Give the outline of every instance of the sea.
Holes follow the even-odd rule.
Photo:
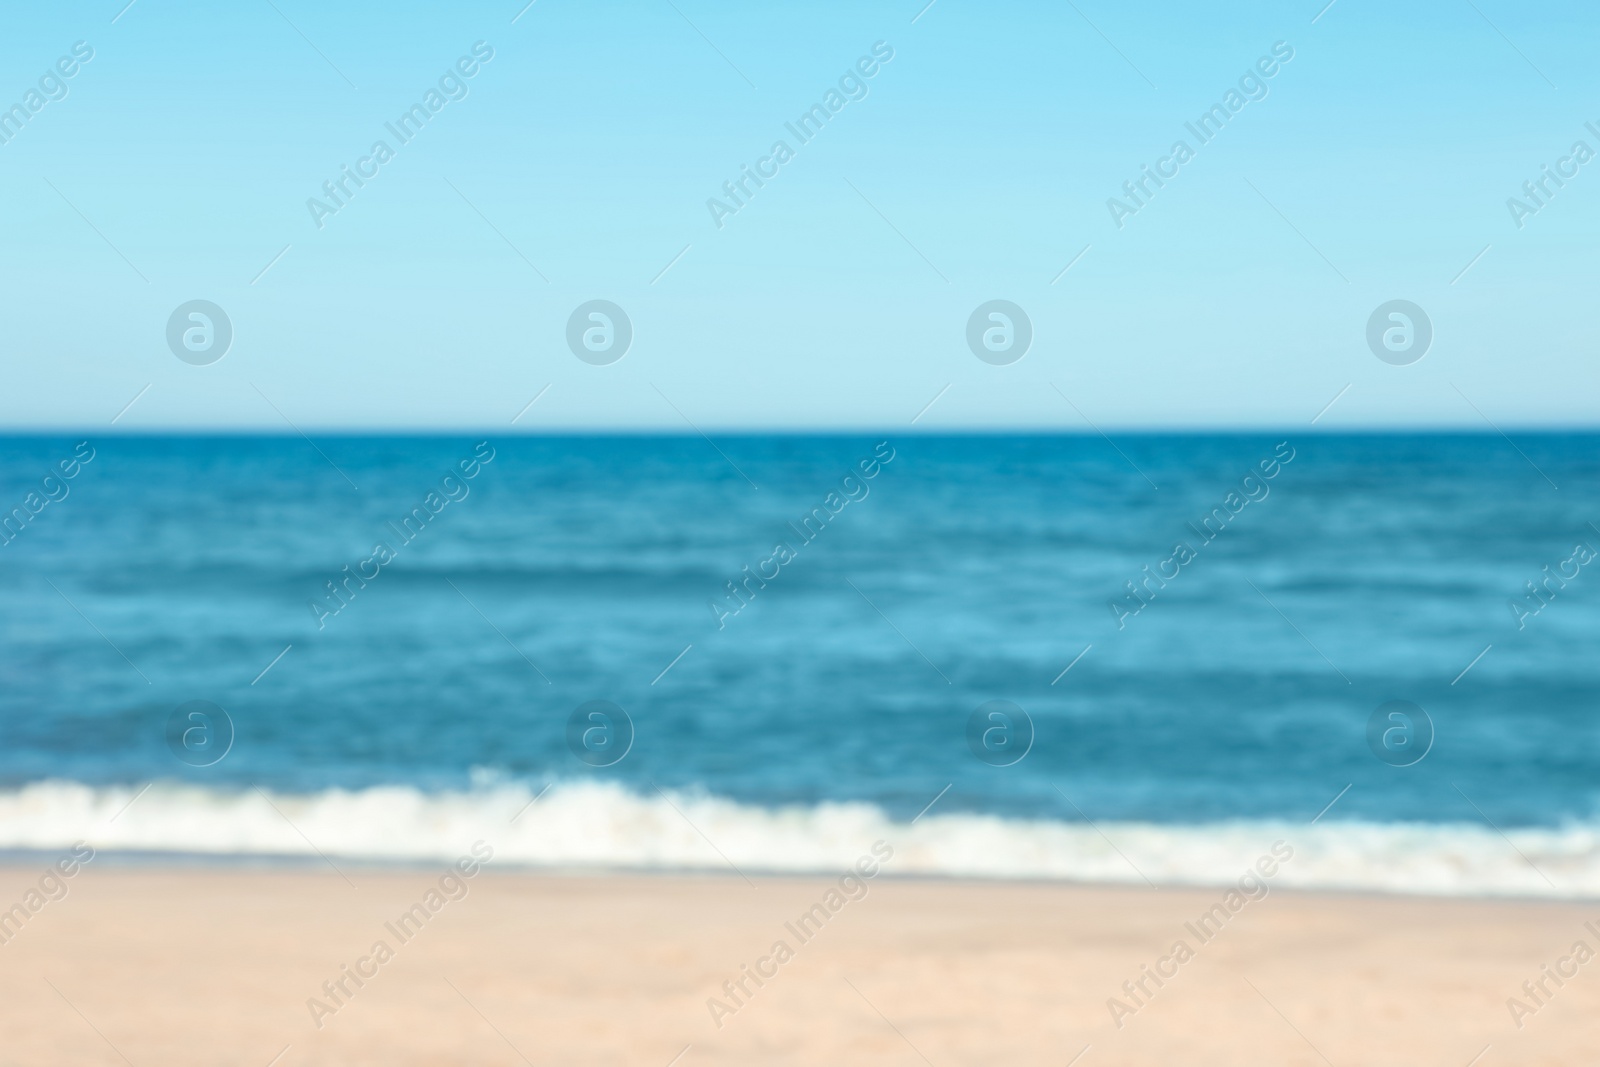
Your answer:
[[[1275,846],[1293,852],[1271,882],[1303,889],[1578,898],[1600,895],[1600,437],[1578,433],[1340,434],[1301,430],[1240,434],[541,436],[10,436],[0,443],[0,850],[14,858],[90,843],[98,854],[148,862],[435,864],[489,842],[497,868],[573,872],[717,872],[733,877],[841,871],[879,840],[893,848],[889,876],[1157,885],[1228,884]]]

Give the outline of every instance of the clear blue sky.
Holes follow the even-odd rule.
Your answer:
[[[0,107],[20,102],[82,40],[94,54],[0,149],[5,307],[0,421],[10,428],[103,427],[148,385],[116,429],[502,428],[548,384],[516,428],[787,428],[902,427],[948,385],[917,429],[1304,425],[1349,384],[1317,427],[1593,425],[1599,393],[1593,287],[1600,159],[1585,165],[1519,229],[1505,202],[1582,139],[1600,153],[1594,6],[1454,0],[1397,5],[1358,0],[1299,4],[903,3],[764,5],[688,0],[588,4],[520,1],[445,4],[243,0],[223,6],[111,0],[9,9],[0,38]],[[1019,363],[992,367],[966,348],[967,315],[994,297],[1019,303],[1033,320],[1033,347]],[[564,333],[572,309],[596,297],[626,308],[635,338],[621,362],[595,367],[569,352]],[[1436,330],[1426,359],[1392,367],[1367,350],[1366,318],[1393,297],[1421,304]],[[193,367],[167,350],[167,317],[191,298],[226,308],[236,336],[220,363]],[[809,144],[785,129],[882,40],[894,53]],[[408,144],[385,130],[481,40],[494,53]],[[1208,144],[1185,129],[1282,41],[1294,54]],[[706,203],[781,138],[795,155],[719,230]],[[306,202],[381,139],[395,155],[319,230]],[[1106,203],[1182,138],[1195,155],[1119,230]]]

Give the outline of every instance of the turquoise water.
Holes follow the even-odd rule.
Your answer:
[[[211,803],[259,789],[292,798],[397,786],[418,801],[557,786],[616,803],[694,795],[757,813],[855,803],[904,824],[944,789],[934,813],[1061,824],[1095,822],[1176,828],[1309,820],[1349,785],[1318,826],[1431,823],[1557,830],[1594,820],[1600,764],[1594,641],[1600,601],[1577,545],[1599,546],[1595,436],[1281,435],[961,437],[565,437],[88,438],[93,458],[62,478],[82,438],[7,438],[0,447],[0,507],[21,507],[0,550],[0,791],[37,802],[0,821],[0,845],[48,839],[57,790],[193,789]],[[1422,709],[1383,749],[1388,717],[1368,742],[1374,711],[1395,699]],[[225,712],[171,726],[175,710],[195,700]],[[1003,721],[973,714],[997,699],[1016,706]]]

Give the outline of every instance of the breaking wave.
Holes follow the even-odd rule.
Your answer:
[[[768,809],[692,791],[639,794],[611,784],[559,783],[541,794],[515,783],[455,792],[426,793],[405,785],[301,794],[217,790],[163,783],[140,789],[47,780],[0,793],[0,850],[55,850],[84,839],[101,851],[228,857],[327,857],[406,863],[451,860],[479,838],[495,847],[495,865],[564,870],[705,870],[751,874],[826,872],[845,868],[874,840],[887,840],[896,850],[885,871],[898,875],[1203,886],[1232,882],[1275,841],[1288,842],[1295,855],[1272,880],[1280,887],[1472,896],[1504,895],[1578,898],[1600,896],[1600,824],[1584,823],[1500,833],[1486,825],[1417,823],[1237,821],[1197,825],[1016,819],[969,813],[926,814],[913,823],[893,820],[875,805],[845,802]]]

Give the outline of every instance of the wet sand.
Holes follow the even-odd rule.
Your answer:
[[[1213,926],[1195,927],[1222,891],[873,879],[860,899],[827,895],[836,880],[685,876],[553,877],[489,870],[440,892],[440,871],[260,870],[117,867],[97,861],[66,882],[67,896],[40,906],[0,948],[0,1064],[245,1065],[544,1064],[966,1064],[1193,1065],[1468,1065],[1595,1063],[1600,962],[1560,964],[1576,974],[1536,1003],[1521,989],[1583,942],[1600,950],[1600,905],[1317,895],[1276,890]],[[43,865],[0,868],[0,909],[38,885]],[[1533,1009],[1516,1027],[1506,1001],[1515,995]],[[1171,950],[1182,939],[1193,954],[1180,962]],[[341,965],[369,974],[358,987]],[[1173,974],[1157,986],[1144,967]],[[758,986],[741,964],[768,973]]]

